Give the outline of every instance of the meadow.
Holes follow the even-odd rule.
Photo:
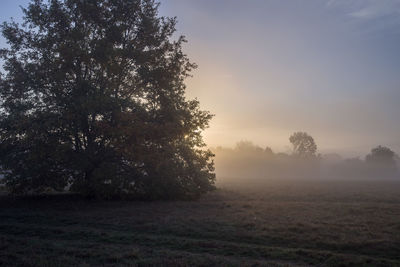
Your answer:
[[[0,266],[211,266],[400,266],[400,181],[306,181],[302,180],[260,181],[221,179],[217,190],[204,196],[198,201],[141,202],[135,201],[102,201],[86,200],[71,194],[15,198],[3,195],[0,200]]]

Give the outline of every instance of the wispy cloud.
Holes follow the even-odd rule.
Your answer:
[[[388,17],[395,15],[400,16],[400,0],[327,0],[326,5],[327,7],[340,9],[345,12],[348,16],[359,19],[374,19]]]
[[[345,19],[355,23],[359,32],[369,34],[376,36],[388,35],[397,36],[400,34],[400,0],[326,0],[326,7],[335,11]]]
[[[398,0],[374,0],[372,1],[364,1],[366,2],[364,6],[358,10],[349,13],[350,16],[361,19],[373,19],[389,17],[395,16],[399,16],[400,14],[400,1]]]

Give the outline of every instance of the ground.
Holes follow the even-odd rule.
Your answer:
[[[0,266],[187,266],[350,266],[400,266],[400,182],[344,181],[298,181],[234,182],[219,183],[219,189],[203,197],[198,201],[141,202],[119,201],[88,201],[72,195],[58,195],[14,199],[3,195],[0,200]]]

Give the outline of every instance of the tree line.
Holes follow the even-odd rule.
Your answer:
[[[336,179],[376,179],[395,178],[400,177],[398,170],[399,157],[390,148],[383,146],[378,146],[371,149],[370,153],[363,158],[344,158],[337,154],[322,154],[318,153],[317,146],[312,136],[305,132],[295,132],[289,138],[292,148],[291,153],[274,152],[270,147],[262,148],[249,141],[242,141],[237,143],[235,148],[231,149],[227,148],[219,147],[213,149],[216,155],[216,168],[218,175],[221,179],[234,178],[306,178],[323,179],[327,178]]]

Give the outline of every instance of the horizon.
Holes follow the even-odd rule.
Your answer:
[[[244,139],[237,142],[232,146],[223,146],[219,145],[215,146],[208,146],[208,148],[212,150],[211,151],[215,152],[215,150],[233,150],[237,149],[237,145],[243,142],[245,143],[249,143],[255,147],[256,148],[262,149],[263,151],[267,149],[268,148],[272,150],[273,154],[277,154],[284,153],[282,154],[292,155],[293,153],[293,148],[291,145],[287,145],[285,150],[276,150],[272,147],[267,145],[266,146],[262,146],[255,143],[250,140],[246,140]],[[336,151],[320,151],[318,148],[316,154],[323,157],[326,156],[336,155],[340,157],[340,158],[344,160],[349,159],[359,159],[364,160],[368,154],[370,154],[372,150],[373,149],[382,145],[379,145],[375,147],[371,147],[371,149],[364,154],[357,154],[357,152],[351,153],[346,153],[348,154],[338,152]],[[393,151],[398,158],[399,154],[395,151]]]
[[[2,0],[0,20],[4,20],[0,43],[0,266],[345,266],[400,266],[400,104],[400,0],[127,0]],[[25,18],[18,6],[28,4]]]

